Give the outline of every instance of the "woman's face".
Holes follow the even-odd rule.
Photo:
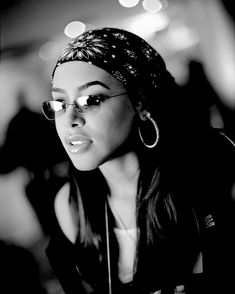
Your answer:
[[[75,167],[80,170],[91,170],[101,165],[113,157],[118,148],[124,144],[130,135],[135,114],[135,110],[126,93],[119,96],[108,99],[103,102],[99,110],[95,107],[90,109],[81,114],[72,105],[68,105],[65,112],[57,115],[55,119],[56,127],[57,132],[64,147]],[[99,94],[110,96],[120,94],[126,92],[122,85],[118,80],[102,69],[85,62],[76,61],[64,63],[56,69],[53,81],[52,95],[54,100],[57,100],[72,104],[76,98],[83,96]]]

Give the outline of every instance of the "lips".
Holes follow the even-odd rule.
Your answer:
[[[92,144],[92,139],[91,141],[88,137],[81,135],[70,135],[65,138],[65,142],[67,146],[67,148],[69,152],[74,154],[77,153],[82,153],[88,150],[91,144]]]

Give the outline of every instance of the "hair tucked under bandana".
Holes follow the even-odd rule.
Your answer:
[[[56,69],[60,64],[71,61],[83,61],[99,67],[105,70],[115,77],[127,88],[131,85],[136,87],[140,86],[142,89],[147,88],[149,93],[158,88],[162,81],[168,79],[173,79],[166,69],[165,63],[157,51],[141,38],[134,34],[127,31],[115,28],[104,28],[87,31],[71,41],[64,49],[57,62],[52,74],[52,81]]]

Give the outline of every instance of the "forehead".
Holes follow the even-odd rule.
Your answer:
[[[103,69],[89,63],[81,61],[73,61],[67,62],[62,64],[58,66],[55,72],[53,80],[53,85],[54,87],[58,86],[62,87],[71,86],[75,85],[76,86],[82,85],[92,81],[98,80],[104,82],[111,87],[114,86],[122,86],[121,82],[113,76]]]

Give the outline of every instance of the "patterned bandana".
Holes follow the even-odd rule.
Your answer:
[[[147,89],[151,93],[158,88],[162,80],[172,77],[166,69],[165,63],[159,53],[140,37],[127,31],[115,28],[104,28],[87,31],[71,41],[64,49],[57,62],[52,74],[52,81],[53,79],[56,68],[63,63],[71,61],[83,61],[99,67],[105,70],[115,77],[127,88],[131,85],[143,89]]]

